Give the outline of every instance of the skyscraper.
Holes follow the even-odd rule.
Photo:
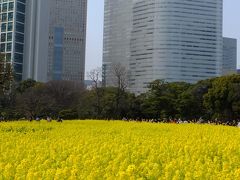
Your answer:
[[[25,34],[24,47],[24,58],[23,75],[23,79],[27,79],[30,78],[38,81],[45,82],[47,81],[48,54],[49,34],[49,9],[49,4],[50,0],[26,0]]]
[[[132,92],[139,93],[145,92],[148,84],[152,81],[158,79],[163,79],[169,82],[182,81],[193,83],[200,80],[221,75],[223,50],[222,25],[222,0],[185,0],[181,1],[177,0],[124,0],[105,0],[104,46],[103,59],[103,65],[105,69],[104,79],[107,85],[111,85],[111,65],[115,63],[122,63],[126,68],[128,72],[128,81],[129,87]]]
[[[15,74],[15,78],[16,80],[20,80],[22,79],[23,69],[23,64],[24,42],[24,35],[25,13],[25,0],[0,0],[0,17],[1,15],[0,24],[1,28],[0,33],[1,38],[0,45],[0,49],[1,53],[5,55],[5,62],[8,63],[12,63]]]
[[[87,0],[50,0],[50,10],[49,33],[49,40],[48,63],[48,80],[54,79],[55,80],[62,80],[84,81],[85,63],[85,55],[86,33],[87,5]]]
[[[127,0],[123,1],[117,0],[116,1],[112,0],[105,0],[104,29],[104,35],[103,40],[104,38],[103,55],[103,85],[111,85],[112,83],[111,66],[120,62],[124,67],[129,68],[130,50],[130,42],[132,26],[132,18],[131,14],[132,8],[132,0]]]
[[[69,80],[83,82],[84,78],[85,64],[86,25],[87,7],[87,0],[4,0],[0,0],[1,12],[1,50],[6,56],[7,61],[12,62],[14,66],[14,71],[16,75],[16,79],[19,80],[30,78],[40,81],[45,82],[49,80]]]
[[[237,39],[229,38],[224,37],[223,40],[223,66],[222,75],[226,75],[230,74],[238,72],[237,71]]]

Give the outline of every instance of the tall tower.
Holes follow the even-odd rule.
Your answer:
[[[22,80],[23,70],[23,65],[24,43],[24,39],[25,33],[24,35],[25,23],[25,0],[1,0],[0,3],[0,17],[1,15],[0,24],[0,35],[1,39],[0,44],[0,52],[5,55],[5,61],[6,63],[10,63],[14,66],[13,67],[15,74],[15,78],[18,82]]]
[[[24,55],[23,78],[24,80],[29,78],[33,79],[37,81],[46,82],[47,80],[48,51],[49,33],[48,27],[49,25],[49,4],[50,0],[26,0],[26,13],[25,32]]]
[[[16,80],[28,79],[29,78],[39,81],[45,82],[49,80],[68,80],[80,82],[84,81],[85,61],[86,27],[87,11],[87,0],[4,0],[0,0],[0,11],[1,19],[0,23],[1,27],[0,34],[1,38],[0,47],[1,52],[5,54],[6,61],[13,64]]]
[[[112,85],[108,80],[111,76],[110,69],[111,64],[116,63],[123,63],[128,71],[128,81],[129,87],[132,92],[139,93],[145,92],[149,83],[154,80],[159,79],[163,79],[169,82],[182,81],[194,83],[200,80],[221,75],[223,50],[222,49],[223,44],[222,33],[222,0],[164,0],[128,0],[124,1],[118,0],[105,0],[105,15],[103,65],[105,68],[105,75],[106,85]]]
[[[87,6],[87,0],[50,0],[50,13],[49,24],[48,31],[49,29],[48,63],[48,73],[47,71],[48,80],[69,80],[82,82],[84,81],[85,63],[85,56],[86,34]]]
[[[117,0],[105,0],[104,24],[104,35],[103,58],[103,85],[110,85],[114,82],[111,73],[111,68],[113,64],[121,63],[127,69],[129,68],[130,50],[130,44],[132,25],[132,4],[133,6],[132,0],[123,0],[125,1]]]
[[[223,40],[223,66],[222,75],[227,75],[235,73],[237,73],[237,39],[229,38],[224,37]]]

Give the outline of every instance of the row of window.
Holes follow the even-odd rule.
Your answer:
[[[1,36],[1,43],[3,43],[7,41],[7,42],[12,41],[13,37],[13,36],[11,32],[9,33],[2,33]],[[15,42],[24,43],[24,34],[23,34],[16,32],[15,37]]]
[[[0,52],[4,52],[6,55],[6,61],[9,62],[11,61],[15,63],[14,64],[15,80],[19,81],[22,79],[22,75],[23,65],[22,67],[23,59],[23,52],[24,44],[23,46],[24,38],[24,34],[25,10],[25,6],[26,0],[16,0],[16,12],[15,18],[16,22],[15,37],[14,50],[15,52],[13,57],[11,53],[13,46],[13,35],[12,30],[13,32],[14,10],[14,4],[15,2],[12,0],[0,0],[0,7],[1,37]]]
[[[14,7],[14,2],[8,2],[10,3],[6,3],[0,4],[0,12],[2,12],[13,11]]]
[[[12,47],[13,33],[12,34],[13,29],[13,25],[14,15],[13,10],[14,12],[14,6],[15,2],[12,0],[0,0],[0,13],[1,31],[2,33],[0,38],[1,40],[0,48],[0,52],[4,52],[6,55],[6,61],[8,62],[13,61],[14,63],[14,73],[15,71],[14,77],[16,81],[20,81],[22,80],[22,76],[23,66],[22,67],[23,59],[23,49],[24,35],[20,33],[24,33],[25,11],[25,6],[26,0],[16,0],[16,27],[15,42],[16,40],[15,47],[15,53],[13,58],[11,53],[7,53],[5,52],[10,52],[12,51]]]
[[[9,43],[2,43],[0,46],[0,52],[11,52],[12,50],[12,43],[11,42]],[[15,43],[15,52],[22,53],[23,53],[24,47],[24,45],[19,43]]]
[[[13,23],[11,22],[7,23],[2,23],[1,28],[1,32],[12,31],[13,31]]]
[[[2,13],[1,16],[1,22],[13,21],[13,12],[8,12],[10,13]]]
[[[0,0],[0,3],[9,2],[15,1],[13,0]]]
[[[23,62],[23,54],[17,53],[14,54],[14,60],[12,60],[12,54],[10,53],[6,53],[5,58],[7,63],[8,62],[12,62],[13,61],[15,63],[22,64]]]
[[[1,22],[13,21],[13,12],[8,12],[10,13],[2,13],[1,16]],[[16,17],[16,21],[23,23],[25,22],[25,15],[21,12],[17,12]],[[25,6],[23,7],[25,8]],[[23,10],[25,11],[25,9]]]
[[[12,33],[11,32],[9,33],[5,33],[1,34],[1,43],[8,41],[8,42],[11,41],[12,41]]]
[[[3,52],[7,52],[5,51],[9,52],[12,51],[12,43],[4,43],[0,45],[0,51]]]
[[[3,55],[6,55],[4,56],[4,60],[6,60],[6,62],[11,62],[11,53],[7,53]]]

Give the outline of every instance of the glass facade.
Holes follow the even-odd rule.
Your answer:
[[[83,83],[84,79],[85,69],[85,54],[86,34],[87,4],[87,0],[73,0],[69,1],[63,0],[51,0],[50,10],[49,25],[49,38],[48,61],[48,80],[58,80],[60,79],[65,80],[69,80],[78,82]]]
[[[14,71],[15,75],[15,79],[18,81],[22,80],[23,66],[23,62],[24,40],[24,35],[25,13],[25,0],[0,0],[0,19],[1,17],[0,26],[0,37],[1,35],[0,49],[1,53],[5,54],[5,58],[6,62],[9,62],[13,64]]]
[[[112,64],[117,64],[121,63],[121,65],[126,67],[126,68],[130,73],[129,66],[129,60],[131,55],[130,52],[130,45],[132,26],[132,12],[133,0],[123,0],[125,1],[117,0],[105,0],[104,23],[104,33],[103,37],[104,41],[103,52],[103,85],[110,86],[108,85],[113,85],[112,82],[115,81],[111,73],[111,68]]]
[[[122,0],[105,0],[104,46],[103,59],[103,63],[106,68],[105,79],[107,85],[111,85],[111,80],[110,67],[112,63],[121,63],[127,67],[129,76],[129,87],[132,92],[139,93],[146,92],[149,82],[158,79],[163,79],[169,82],[181,81],[194,83],[200,80],[221,75],[223,50],[222,29],[222,0],[163,0],[127,0],[123,2]]]
[[[0,0],[0,51],[5,54],[5,60],[13,64],[16,80],[20,81],[21,80],[30,78],[41,82],[45,82],[53,79],[58,80],[62,79],[82,82],[84,81],[85,67],[85,55],[86,33],[87,0],[13,0]]]
[[[224,37],[223,40],[223,64],[222,75],[227,75],[232,74],[237,72],[237,39],[229,38]]]
[[[63,60],[63,46],[64,30],[63,28],[56,27],[54,31],[54,55],[53,72],[53,80],[62,80],[62,76]]]

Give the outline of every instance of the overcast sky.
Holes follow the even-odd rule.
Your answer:
[[[88,13],[87,36],[86,59],[86,72],[88,72],[92,69],[103,66],[102,65],[102,52],[103,38],[104,4],[104,0],[88,0]],[[240,65],[240,0],[224,0],[224,13],[223,32],[223,36],[228,37],[237,38],[238,40],[238,68]]]

